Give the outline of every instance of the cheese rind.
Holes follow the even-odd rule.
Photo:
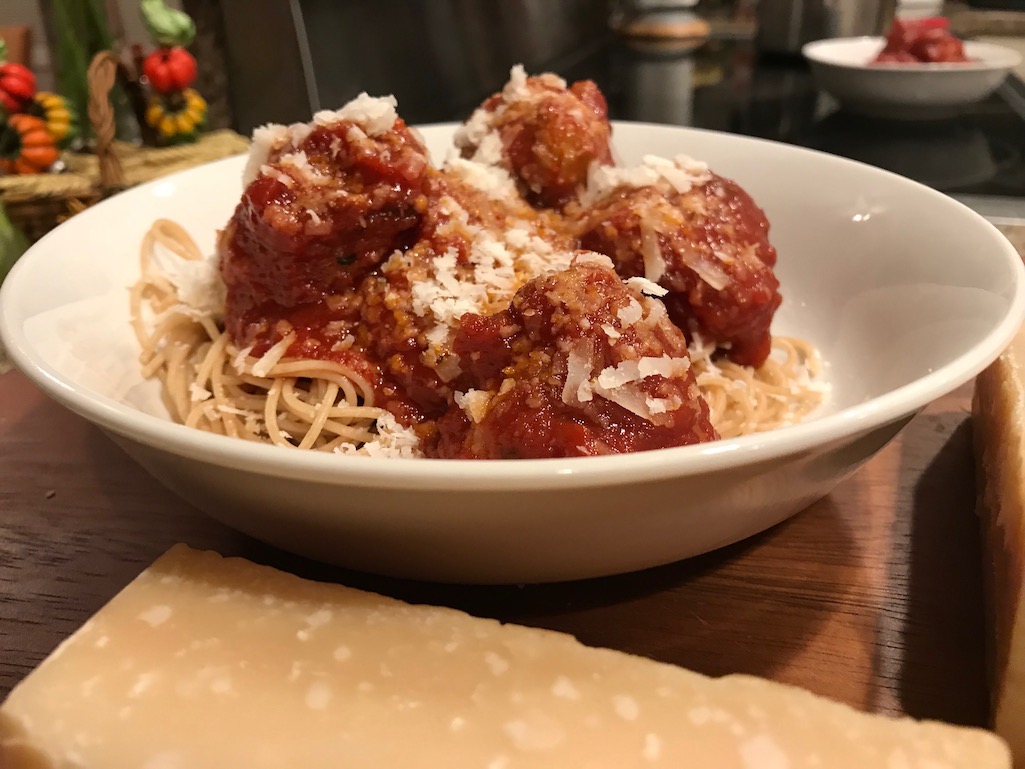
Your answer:
[[[1025,333],[1023,329],[1004,354],[977,378],[973,402],[973,426],[978,470],[979,506],[985,553],[984,571],[990,631],[989,665],[995,730],[1009,742],[1017,766],[1025,768]]]
[[[345,768],[459,769],[684,767],[727,769],[799,769],[803,767],[909,767],[995,769],[1010,766],[1002,741],[984,731],[866,715],[800,690],[741,675],[712,679],[675,667],[610,650],[585,647],[570,636],[477,618],[449,609],[413,605],[341,586],[310,582],[266,567],[178,546],[151,566],[28,676],[0,708],[0,765],[8,769],[218,769]]]

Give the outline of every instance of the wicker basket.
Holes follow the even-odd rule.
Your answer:
[[[11,219],[32,243],[71,216],[99,200],[113,190],[105,190],[101,181],[98,158],[93,154],[65,153],[63,159],[68,171],[59,173],[0,177],[0,197]],[[178,171],[247,151],[249,141],[231,130],[220,130],[203,135],[197,143],[163,148],[140,147],[116,141],[113,148],[123,167],[126,185],[130,187]]]

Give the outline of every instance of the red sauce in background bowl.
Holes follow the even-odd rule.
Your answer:
[[[965,63],[970,61],[965,54],[962,41],[950,33],[948,19],[940,17],[913,20],[899,19],[894,21],[886,37],[886,45],[872,62],[874,64],[915,63]]]

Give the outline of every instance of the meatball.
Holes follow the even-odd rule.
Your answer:
[[[610,256],[621,276],[644,276],[669,290],[665,303],[671,319],[680,327],[726,348],[729,359],[742,365],[761,366],[771,351],[770,324],[781,299],[773,269],[777,253],[768,240],[769,224],[763,212],[737,183],[707,172],[701,165],[680,159],[670,166],[648,166],[646,175],[635,176],[638,169],[609,172],[608,190],[590,207],[577,206],[574,216],[581,247]]]
[[[352,320],[357,309],[352,289],[394,250],[407,248],[417,240],[426,205],[429,162],[425,147],[395,113],[392,101],[361,96],[338,112],[318,113],[311,124],[266,128],[259,132],[247,172],[247,185],[233,216],[219,238],[220,270],[227,288],[226,326],[233,338],[242,345],[267,334],[268,320],[284,318],[308,305],[329,302],[336,311],[329,320]],[[257,148],[270,143],[265,155]]]
[[[537,458],[608,454],[684,445],[716,439],[706,404],[698,390],[682,332],[670,322],[661,303],[624,284],[606,257],[582,253],[564,270],[538,277],[521,287],[506,310],[490,315],[465,314],[453,344],[472,387],[455,395],[456,405],[439,421],[439,438],[432,451],[436,456],[454,458]],[[658,288],[642,279],[634,280],[650,290]]]
[[[359,289],[363,299],[357,340],[378,358],[389,376],[401,385],[427,414],[438,416],[450,405],[452,396],[463,380],[460,359],[451,348],[451,341],[464,312],[491,313],[505,308],[519,285],[547,270],[568,265],[572,238],[559,231],[550,213],[536,211],[520,200],[497,202],[455,174],[432,172],[428,190],[429,204],[417,243],[407,251],[394,253],[376,274],[369,276]]]
[[[612,162],[610,146],[611,127],[608,118],[605,98],[593,81],[578,81],[568,88],[562,79],[550,74],[527,78],[521,67],[515,67],[504,89],[484,102],[457,133],[455,141],[465,158],[505,168],[518,180],[523,196],[534,205],[558,208],[570,201],[584,187],[591,163],[607,164]]]

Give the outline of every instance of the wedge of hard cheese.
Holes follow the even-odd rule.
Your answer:
[[[988,613],[991,622],[990,667],[995,729],[1009,741],[1017,766],[1025,768],[1025,333],[1024,329],[1004,354],[978,377],[973,403],[974,433],[978,468],[977,481],[980,493],[979,507],[983,530]]]
[[[49,657],[13,691],[0,710],[0,764],[6,769],[73,767],[86,769],[464,769],[670,767],[674,769],[925,768],[989,769],[1009,766],[1009,754],[1000,739],[983,731],[870,716],[793,688],[745,677],[710,679],[678,668],[613,651],[585,647],[569,636],[480,619],[449,609],[418,606],[335,585],[308,582],[276,570],[178,546],[155,563]]]

